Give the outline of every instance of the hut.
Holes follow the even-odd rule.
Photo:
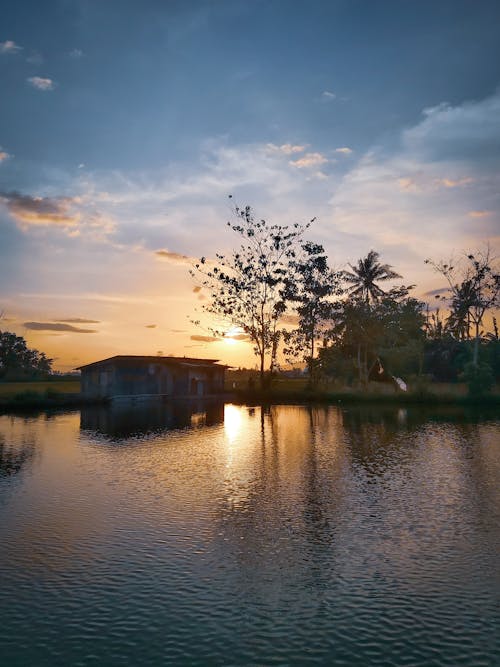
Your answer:
[[[147,356],[129,356],[119,355],[79,367],[81,374],[81,391],[84,396],[90,398],[140,397],[158,396],[167,397],[205,396],[224,392],[224,376],[227,366],[217,363],[218,360],[181,357]]]

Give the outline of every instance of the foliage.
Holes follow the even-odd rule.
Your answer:
[[[451,299],[451,312],[447,323],[449,332],[459,340],[467,340],[474,337],[475,341],[473,355],[473,363],[477,365],[479,361],[479,346],[484,316],[487,311],[500,307],[500,275],[498,264],[492,256],[488,245],[484,250],[472,254],[468,254],[456,263],[452,260],[446,263],[442,260],[438,262],[430,260],[425,260],[434,270],[446,278],[448,285],[448,292]]]
[[[340,295],[342,291],[340,283],[342,274],[331,270],[328,265],[328,261],[323,246],[309,242],[301,244],[301,252],[297,258],[291,262],[291,274],[287,280],[285,293],[286,299],[294,305],[298,319],[297,328],[291,331],[283,332],[286,345],[284,352],[288,357],[301,357],[308,363],[310,383],[315,385],[317,378],[318,363],[315,357],[317,343],[327,338],[334,307],[331,298]]]
[[[390,280],[402,277],[393,270],[391,265],[378,263],[379,253],[371,249],[366,257],[358,260],[357,266],[350,265],[351,271],[345,271],[344,276],[345,280],[352,285],[349,291],[351,297],[362,300],[366,302],[375,302],[387,294],[376,282]]]
[[[45,354],[37,350],[28,348],[25,339],[13,333],[5,331],[0,331],[0,378],[5,379],[11,379],[27,377],[38,377],[48,375],[51,371],[52,360],[47,358]]]
[[[301,225],[296,223],[292,226],[270,225],[264,220],[256,220],[250,205],[243,208],[235,206],[236,223],[228,222],[228,226],[243,239],[243,243],[228,255],[216,254],[216,263],[209,262],[204,256],[195,266],[191,276],[201,277],[201,286],[209,292],[209,302],[202,308],[205,312],[219,320],[219,326],[211,329],[214,335],[223,336],[229,325],[236,326],[242,329],[254,345],[254,351],[260,361],[260,384],[264,384],[266,360],[269,359],[269,368],[272,372],[275,366],[281,335],[280,320],[286,310],[286,280],[289,276],[291,263],[295,260],[300,239],[308,225]]]
[[[369,370],[375,359],[384,353],[387,360],[391,357],[391,350],[407,347],[409,352],[411,347],[413,356],[412,365],[419,357],[424,336],[423,328],[425,323],[423,312],[424,304],[409,296],[406,286],[390,290],[383,298],[370,302],[361,297],[346,300],[338,304],[332,331],[333,344],[340,349],[344,357],[349,359],[356,370],[360,383],[365,384],[368,380]],[[321,353],[327,368],[329,364],[330,350]],[[338,361],[333,364],[338,366]]]
[[[480,396],[489,392],[494,384],[494,379],[491,367],[487,364],[483,362],[476,363],[470,362],[465,365],[461,378],[461,379],[467,383],[470,395],[475,396]]]

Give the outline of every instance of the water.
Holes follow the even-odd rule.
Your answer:
[[[500,421],[491,415],[327,407],[274,406],[269,409],[201,404],[168,409],[163,406],[105,409],[29,417],[0,416],[0,665],[10,666],[234,665],[487,666],[500,665],[500,583],[499,579],[500,493]]]

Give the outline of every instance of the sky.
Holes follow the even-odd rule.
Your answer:
[[[0,28],[0,309],[5,313],[0,328],[15,331],[55,360],[55,369],[65,370],[115,354],[168,354],[215,358],[234,365],[254,365],[251,345],[242,341],[208,342],[206,320],[200,329],[191,324],[207,295],[196,290],[188,271],[192,258],[230,251],[238,241],[225,224],[231,217],[228,195],[271,223],[292,224],[316,218],[308,233],[311,240],[323,244],[334,268],[343,268],[374,249],[422,296],[444,284],[425,263],[489,245],[500,253],[500,3],[496,0],[251,0],[46,0],[4,0]]]

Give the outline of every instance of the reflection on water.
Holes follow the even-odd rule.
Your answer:
[[[134,403],[125,401],[113,403],[109,406],[89,406],[81,409],[81,428],[97,432],[114,439],[121,439],[174,429],[193,427],[208,426],[220,423],[224,420],[224,404],[219,401],[198,400],[167,402],[152,400]]]
[[[499,621],[500,422],[474,412],[291,406],[249,407],[194,402],[172,408],[164,404],[93,409],[52,417],[0,418],[0,460],[6,469],[20,468],[20,475],[0,474],[0,649],[7,665],[233,664],[238,665],[495,665],[500,663]]]

